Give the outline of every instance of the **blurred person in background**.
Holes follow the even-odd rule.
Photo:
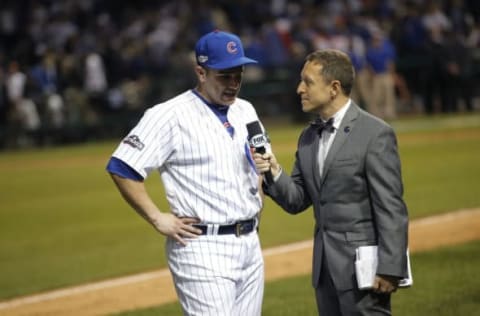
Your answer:
[[[8,104],[5,85],[5,76],[6,78],[5,70],[2,63],[2,53],[0,50],[0,149],[4,148],[6,144],[6,139],[7,127],[6,129],[7,118]]]
[[[428,61],[426,54],[426,47],[428,35],[427,30],[423,23],[421,6],[414,1],[409,1],[405,2],[397,13],[396,19],[393,24],[390,34],[395,47],[397,57],[396,64],[397,73],[404,81],[403,105],[404,109],[418,112],[423,111],[423,104],[422,99],[426,68]],[[402,92],[400,89],[398,97],[402,97]]]
[[[355,70],[356,79],[352,88],[351,97],[355,102],[365,109],[367,106],[367,99],[370,92],[371,94],[370,85],[371,83],[369,69],[367,68],[366,57],[365,59],[366,48],[363,39],[358,36],[351,34],[349,38],[349,44],[348,48],[345,52],[349,55]]]
[[[438,111],[447,112],[452,108],[450,92],[452,92],[448,84],[453,70],[453,73],[457,72],[458,68],[449,56],[449,52],[447,48],[447,44],[444,35],[445,32],[438,28],[433,28],[429,33],[428,39],[426,43],[426,71],[424,81],[424,106],[426,114],[433,114]]]
[[[366,61],[369,73],[370,91],[366,96],[366,109],[374,115],[383,119],[391,120],[397,117],[395,86],[395,81],[396,71],[395,67],[396,53],[394,46],[387,36],[379,29],[373,31],[371,38],[367,46],[366,53]]]
[[[2,64],[1,63],[1,57],[0,59],[0,129],[1,127],[0,133],[4,132],[3,128],[6,121],[7,109],[7,99],[5,85],[5,78],[6,76],[5,71]],[[1,51],[0,53],[0,58],[1,56]]]
[[[456,33],[449,31],[445,36],[445,49],[446,51],[444,63],[446,68],[446,83],[449,90],[447,96],[446,103],[442,105],[442,112],[447,113],[459,111],[460,102],[462,102],[466,111],[473,111],[473,88],[474,84],[473,73],[473,63],[472,52],[466,45],[463,37],[459,37]]]
[[[47,50],[40,58],[40,62],[30,70],[30,77],[31,77],[35,92],[35,101],[38,107],[42,109],[42,125],[47,134],[46,137],[52,141],[58,141],[62,138],[62,133],[61,129],[66,125],[66,110],[64,104],[63,96],[61,94],[60,81],[57,61],[57,57],[55,53]]]
[[[31,81],[26,74],[22,71],[18,62],[14,60],[9,63],[8,68],[5,85],[8,104],[7,122],[7,142],[14,147],[18,146],[22,147],[31,145],[37,135],[35,134],[41,127],[41,120],[37,106],[29,96]]]
[[[96,51],[92,50],[86,56],[84,63],[84,88],[89,98],[90,102],[97,111],[104,111],[108,109],[108,106],[106,100],[106,96],[108,89],[108,84],[106,71],[103,60],[102,56]]]

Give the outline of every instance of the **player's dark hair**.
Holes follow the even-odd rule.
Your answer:
[[[320,73],[327,83],[329,83],[334,80],[338,80],[345,95],[349,96],[352,89],[355,77],[355,71],[351,61],[348,55],[338,50],[330,49],[325,49],[312,52],[306,57],[306,61],[316,63],[322,65],[321,73]]]

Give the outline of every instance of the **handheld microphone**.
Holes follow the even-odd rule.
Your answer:
[[[248,133],[248,139],[250,148],[254,149],[256,153],[264,154],[266,151],[265,145],[268,143],[268,138],[263,132],[259,121],[253,121],[246,125]],[[273,177],[270,170],[264,173],[267,184],[273,183]]]

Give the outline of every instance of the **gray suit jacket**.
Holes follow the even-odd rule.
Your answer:
[[[403,186],[401,176],[401,166],[397,149],[396,137],[392,128],[384,122],[362,110],[352,102],[337,132],[324,164],[323,177],[320,177],[317,160],[319,141],[316,130],[309,126],[302,133],[299,139],[295,163],[290,177],[284,172],[275,183],[264,186],[265,193],[289,213],[295,214],[303,211],[313,204],[315,220],[312,278],[313,287],[317,286],[320,276],[322,260],[327,260],[332,279],[338,291],[357,287],[354,270],[355,250],[358,246],[377,244],[379,261],[377,273],[401,277],[406,277],[406,252],[408,236],[408,220],[407,209],[403,200]]]

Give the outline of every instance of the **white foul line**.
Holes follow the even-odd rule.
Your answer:
[[[11,308],[23,305],[35,303],[52,300],[64,297],[93,291],[108,288],[136,283],[170,275],[168,269],[163,269],[158,271],[142,273],[130,276],[124,277],[77,286],[35,295],[14,299],[0,303],[0,310]]]

